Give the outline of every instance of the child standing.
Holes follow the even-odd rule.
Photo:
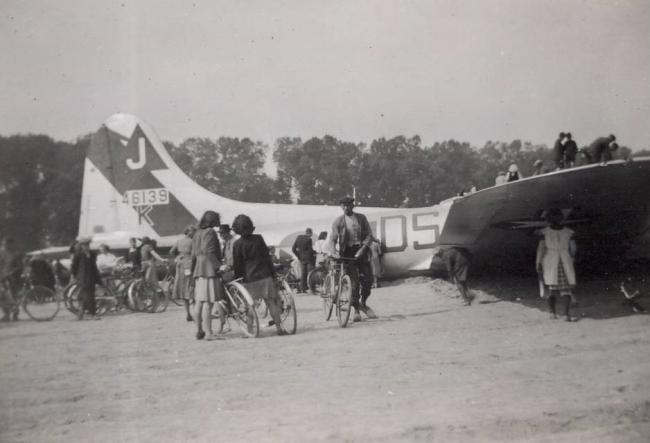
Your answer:
[[[574,258],[576,251],[576,246],[573,237],[575,232],[562,224],[564,217],[560,209],[552,207],[547,214],[547,220],[550,225],[541,230],[542,240],[539,245],[538,258],[538,272],[543,278],[543,282],[549,289],[548,302],[552,318],[557,318],[556,311],[556,299],[558,295],[563,297],[565,301],[565,309],[564,314],[567,321],[573,321],[570,311],[573,289],[576,284],[576,278],[574,264]]]

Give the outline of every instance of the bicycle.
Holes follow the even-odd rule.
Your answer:
[[[59,312],[61,299],[56,291],[44,286],[33,285],[28,277],[23,276],[23,287],[15,294],[12,292],[10,286],[3,282],[0,286],[1,298],[5,307],[9,307],[15,321],[17,319],[20,306],[32,320],[39,321],[48,321],[53,319]]]
[[[278,305],[280,312],[280,317],[282,329],[289,334],[294,335],[297,329],[297,313],[294,296],[294,291],[286,279],[278,274],[276,274],[276,283],[279,297],[278,301]]]
[[[230,328],[229,320],[231,319],[235,321],[246,337],[253,338],[258,337],[259,333],[259,320],[256,312],[254,300],[246,288],[240,282],[241,278],[227,282],[223,282],[223,284],[228,302],[222,300],[218,302],[219,308],[225,315],[225,323],[221,325],[219,333],[223,332],[224,325],[227,323]]]
[[[329,272],[324,279],[322,296],[325,318],[327,322],[330,319],[334,306],[336,306],[336,315],[338,323],[341,328],[345,328],[348,324],[351,310],[352,294],[352,284],[350,276],[346,273],[345,266],[346,261],[350,262],[356,260],[352,258],[338,257],[332,257],[331,260],[336,263],[331,266]]]

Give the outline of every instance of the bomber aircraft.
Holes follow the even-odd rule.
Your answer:
[[[384,256],[385,275],[389,278],[425,271],[436,265],[433,253],[435,247],[464,247],[472,252],[476,267],[508,272],[521,269],[533,270],[536,241],[533,232],[544,225],[544,214],[550,207],[558,207],[565,213],[566,221],[576,231],[583,263],[619,256],[634,244],[643,246],[642,254],[648,254],[650,223],[650,157],[642,157],[629,162],[621,160],[566,169],[498,185],[461,197],[451,198],[431,207],[413,208],[360,207],[356,209],[368,217],[375,237],[380,240],[386,252]],[[92,247],[105,243],[113,249],[127,249],[129,238],[146,236],[156,239],[161,248],[172,247],[186,226],[197,222],[203,212],[209,209],[219,212],[223,223],[230,223],[240,212],[249,215],[268,244],[289,252],[296,236],[310,226],[315,232],[330,231],[332,222],[342,211],[336,204],[329,206],[240,202],[212,193],[191,180],[175,163],[152,128],[139,118],[126,114],[114,114],[94,133],[85,161],[78,236],[93,236]]]

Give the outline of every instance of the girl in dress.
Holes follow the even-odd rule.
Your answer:
[[[564,314],[567,321],[573,321],[570,311],[573,289],[576,284],[576,278],[574,264],[574,258],[576,251],[576,245],[573,237],[575,232],[562,224],[564,217],[560,209],[552,207],[547,214],[548,226],[541,230],[542,239],[539,244],[537,269],[543,280],[544,285],[549,288],[548,303],[552,318],[557,318],[556,311],[556,302],[557,296],[562,296],[565,301],[565,309]]]
[[[219,214],[213,211],[206,211],[200,220],[198,228],[192,239],[192,262],[191,266],[196,306],[195,317],[197,328],[196,339],[214,340],[222,337],[214,334],[212,328],[212,306],[216,302],[224,299],[224,288],[218,273],[222,263],[220,243],[214,228],[220,226],[220,219]]]

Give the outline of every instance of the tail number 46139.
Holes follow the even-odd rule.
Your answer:
[[[140,206],[163,205],[169,204],[169,193],[167,189],[163,188],[156,188],[154,189],[148,189],[130,190],[125,192],[122,199],[122,202],[130,206]]]

